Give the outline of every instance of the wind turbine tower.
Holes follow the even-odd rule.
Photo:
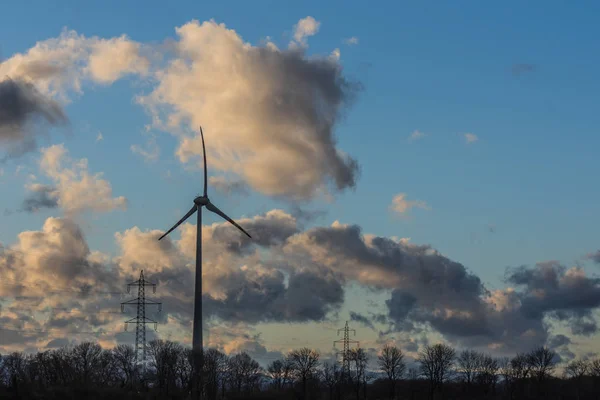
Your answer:
[[[201,375],[203,360],[202,303],[202,207],[218,215],[233,225],[250,238],[252,237],[245,230],[210,201],[207,194],[207,162],[205,145],[202,128],[200,126],[200,132],[201,136],[204,160],[204,190],[202,196],[197,196],[193,201],[194,205],[177,223],[157,240],[161,240],[196,212],[197,212],[196,262],[194,304],[193,334],[192,347],[193,357],[196,374],[201,380]]]

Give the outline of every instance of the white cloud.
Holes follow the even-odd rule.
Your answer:
[[[358,167],[356,162],[336,147],[333,133],[340,111],[349,103],[357,87],[343,78],[340,65],[332,58],[306,57],[301,49],[281,51],[245,43],[236,32],[212,21],[201,23],[194,21],[175,29],[179,38],[174,44],[179,58],[171,59],[166,68],[155,73],[158,85],[153,92],[137,100],[152,113],[154,127],[174,134],[180,140],[176,153],[182,163],[196,162],[202,166],[202,146],[197,126],[203,126],[207,147],[209,168],[238,175],[252,188],[266,195],[308,199],[323,192],[323,188],[332,185],[338,190],[354,186]],[[298,29],[304,35],[316,31],[315,24],[303,22]]]
[[[298,21],[294,29],[294,38],[302,45],[286,51],[271,45],[255,46],[245,42],[236,32],[212,21],[201,23],[193,21],[175,29],[179,38],[166,49],[140,44],[122,36],[105,39],[81,35],[74,31],[64,30],[59,37],[41,41],[28,51],[11,57],[0,65],[0,74],[32,82],[42,94],[68,102],[70,93],[81,94],[85,82],[109,84],[128,74],[137,76],[150,74],[153,79],[147,82],[156,85],[150,93],[137,99],[152,115],[152,127],[174,134],[178,141],[176,155],[183,164],[201,162],[202,152],[197,129],[200,124],[206,131],[210,168],[236,175],[251,188],[266,195],[306,200],[318,196],[331,196],[332,192],[355,186],[358,173],[358,162],[337,147],[334,133],[340,114],[351,102],[361,86],[344,78],[339,62],[340,52],[335,48],[330,55],[306,57],[305,52],[306,38],[319,32],[320,23],[310,16]],[[152,140],[146,147],[134,145],[131,150],[149,160],[157,159],[160,148]],[[152,61],[160,61],[154,68]]]
[[[414,130],[409,137],[410,142],[411,141],[415,141],[423,138],[427,136],[425,133],[418,130]]]
[[[405,193],[399,193],[393,197],[392,202],[390,208],[393,212],[400,216],[404,215],[412,208],[421,208],[426,210],[430,210],[430,208],[425,202],[418,200],[411,201],[407,200]]]
[[[61,106],[71,101],[72,94],[82,95],[84,83],[112,84],[116,80],[128,74],[146,75],[150,67],[150,59],[141,53],[146,53],[147,47],[132,41],[124,35],[116,38],[104,39],[96,37],[86,37],[72,30],[64,29],[58,37],[38,42],[27,52],[15,54],[0,64],[0,103],[15,104],[4,115],[0,115],[0,141],[8,141],[7,154],[0,160],[18,157],[29,151],[33,151],[37,146],[37,137],[43,133],[39,122],[44,122],[49,126],[64,126],[69,121]],[[36,122],[35,130],[31,125]]]
[[[121,37],[104,40],[95,40],[89,45],[92,49],[89,58],[88,70],[90,75],[95,81],[107,84],[112,83],[125,74],[137,74],[144,75],[149,69],[150,64],[148,59],[140,56],[140,44],[129,40],[124,34]]]
[[[53,181],[55,188],[54,195],[58,197],[58,205],[68,213],[75,213],[87,210],[98,212],[106,212],[118,209],[124,210],[128,207],[126,197],[121,196],[113,198],[111,184],[102,178],[103,173],[90,174],[87,159],[71,160],[63,144],[50,146],[41,150],[40,170]]]
[[[149,59],[141,54],[141,45],[130,40],[124,35],[117,38],[103,39],[96,37],[88,38],[72,30],[64,29],[58,37],[45,40],[39,42],[25,53],[17,53],[0,64],[0,79],[7,77],[14,79],[21,79],[35,84],[36,88],[46,95],[56,97],[64,102],[68,101],[67,91],[73,91],[81,95],[83,82],[89,80],[100,83],[109,84],[128,73],[147,74],[149,66]]]
[[[341,53],[339,48],[335,48],[330,55],[330,58],[334,61],[336,62],[340,60],[341,56]]]
[[[478,136],[472,133],[465,133],[464,136],[465,140],[467,144],[476,143],[474,142],[478,141]]]
[[[359,41],[358,37],[354,36],[346,39],[344,39],[344,43],[348,45],[356,45],[360,42]]]
[[[319,31],[321,22],[316,21],[312,16],[308,16],[298,21],[294,28],[294,39],[295,43],[305,46],[307,37],[313,36]]]

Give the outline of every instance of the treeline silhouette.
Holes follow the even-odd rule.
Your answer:
[[[423,347],[412,369],[407,367],[407,359],[400,348],[385,345],[376,359],[370,361],[365,349],[350,350],[347,365],[321,361],[319,352],[308,348],[295,349],[282,359],[273,361],[265,368],[246,353],[227,355],[215,349],[204,351],[203,386],[204,399],[313,399],[317,400],[368,399],[562,399],[600,399],[600,360],[574,360],[564,366],[564,373],[557,373],[557,353],[544,347],[534,349],[528,353],[520,353],[511,358],[498,358],[473,350],[459,352],[443,343]],[[98,344],[92,342],[31,354],[17,352],[0,356],[0,399],[191,399],[193,367],[191,350],[173,341],[153,340],[147,347],[147,363],[145,367],[136,363],[133,345],[120,345],[112,349],[104,349]]]

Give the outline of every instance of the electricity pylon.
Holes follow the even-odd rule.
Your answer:
[[[146,305],[157,305],[159,313],[162,309],[162,303],[151,300],[146,300],[145,295],[145,286],[152,286],[153,290],[153,293],[156,293],[156,284],[146,281],[142,269],[139,280],[128,284],[127,287],[127,291],[129,294],[131,286],[138,286],[138,298],[121,303],[121,311],[125,312],[125,305],[137,305],[137,316],[125,322],[125,331],[129,323],[136,323],[136,338],[135,347],[136,363],[141,363],[145,366],[146,354],[146,323],[154,323],[154,329],[157,330],[157,321],[155,321],[146,317]]]
[[[342,340],[338,340],[334,341],[334,347],[336,343],[343,343],[343,351],[336,353],[342,356],[342,365],[343,373],[348,376],[350,369],[350,345],[353,344],[359,345],[359,342],[355,340],[350,340],[350,330],[356,335],[356,331],[353,329],[349,329],[348,322],[347,320],[344,328],[338,329],[337,333],[339,336],[340,331],[344,331],[344,336]]]

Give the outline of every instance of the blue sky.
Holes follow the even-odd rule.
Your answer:
[[[364,233],[411,238],[412,243],[429,244],[479,276],[491,290],[506,286],[502,281],[506,266],[532,265],[539,261],[556,260],[570,267],[579,261],[591,276],[598,268],[582,257],[598,248],[596,231],[600,188],[594,183],[600,118],[594,109],[600,82],[596,77],[600,58],[594,50],[600,30],[596,22],[600,4],[589,1],[570,6],[558,1],[486,3],[471,1],[444,3],[387,2],[375,7],[362,2],[229,2],[214,3],[148,1],[142,3],[64,1],[55,6],[43,1],[19,2],[5,2],[0,20],[1,53],[5,60],[34,46],[36,42],[59,36],[64,26],[88,37],[110,38],[126,34],[132,41],[157,44],[175,36],[175,28],[193,20],[221,22],[255,46],[267,37],[283,49],[292,38],[294,24],[309,15],[321,23],[318,33],[308,39],[310,55],[326,55],[339,47],[344,76],[361,82],[364,87],[335,130],[339,148],[357,159],[362,169],[355,189],[337,193],[331,203],[316,199],[304,207],[328,212],[310,225],[329,225],[334,221],[361,226]],[[201,187],[200,171],[186,169],[174,155],[178,143],[173,136],[155,133],[160,155],[156,163],[148,163],[131,151],[129,146],[145,142],[144,127],[151,122],[148,113],[134,101],[134,95],[151,90],[135,78],[125,77],[109,86],[91,85],[64,107],[71,121],[70,134],[55,128],[41,146],[63,143],[73,159],[87,158],[91,172],[103,172],[115,195],[128,197],[128,210],[80,217],[90,248],[111,254],[117,251],[113,234],[136,226],[142,229],[166,229],[184,213]],[[18,166],[38,175],[39,150],[2,165],[0,209],[16,210],[25,196],[25,172],[15,173]],[[234,218],[250,217],[277,207],[290,210],[288,204],[255,192],[246,198],[213,193],[214,202]],[[54,208],[33,214],[21,213],[0,216],[0,243],[11,244],[23,230],[39,230],[48,216],[61,214]],[[387,209],[398,192],[428,204],[429,210],[414,208],[402,219]],[[426,135],[418,140],[408,140],[416,129]],[[476,134],[478,141],[465,142],[464,133]],[[349,37],[359,38],[356,46],[343,43]],[[516,65],[530,66],[516,74]],[[351,295],[347,304],[359,303]],[[105,139],[96,143],[98,131]],[[218,221],[209,215],[208,223]]]

